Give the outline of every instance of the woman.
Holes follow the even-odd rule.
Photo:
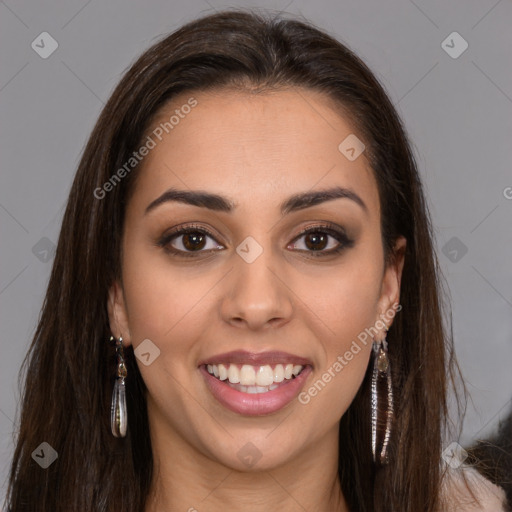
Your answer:
[[[469,510],[474,497],[498,511],[503,505],[503,492],[485,479],[464,481],[463,460],[443,464],[448,388],[456,372],[452,343],[444,324],[441,289],[428,212],[415,163],[402,124],[381,86],[363,63],[343,45],[305,22],[271,18],[244,11],[226,11],[190,23],[147,50],[125,75],[105,107],[87,145],[69,197],[43,311],[29,354],[20,430],[11,471],[8,505],[12,511],[186,511],[248,510],[405,511]]]

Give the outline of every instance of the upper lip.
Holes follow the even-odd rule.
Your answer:
[[[247,364],[257,366],[287,363],[304,366],[308,365],[313,366],[309,359],[281,351],[250,352],[242,350],[238,350],[215,355],[206,358],[199,362],[198,366],[211,364],[210,365],[226,363],[241,364]]]

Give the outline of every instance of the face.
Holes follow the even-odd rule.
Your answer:
[[[249,471],[247,456],[258,456],[258,469],[275,467],[314,454],[323,443],[337,444],[339,422],[361,385],[369,360],[373,332],[392,323],[393,304],[398,304],[404,240],[398,241],[396,263],[385,268],[380,226],[380,210],[377,186],[364,153],[350,160],[337,147],[355,130],[319,92],[288,90],[258,95],[224,90],[178,96],[160,113],[148,135],[193,96],[198,103],[160,140],[152,134],[156,144],[143,159],[133,195],[127,206],[122,252],[122,280],[110,289],[109,312],[112,332],[136,349],[137,363],[148,390],[148,411],[152,441],[198,461]],[[199,199],[186,195],[204,193]]]

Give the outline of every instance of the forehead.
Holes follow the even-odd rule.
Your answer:
[[[262,93],[243,92],[226,89],[204,92],[182,93],[163,107],[153,121],[144,138],[151,137],[155,144],[142,162],[134,196],[147,202],[171,187],[207,190],[234,198],[235,205],[250,201],[265,206],[270,201],[278,201],[294,193],[338,185],[352,189],[364,198],[370,208],[378,207],[378,195],[373,174],[364,153],[351,162],[340,149],[340,144],[349,137],[357,136],[355,128],[334,104],[321,93],[304,89],[292,88]]]

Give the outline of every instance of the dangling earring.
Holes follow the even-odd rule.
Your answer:
[[[122,341],[122,336],[119,339],[115,341],[116,349],[116,357],[117,361],[116,378],[112,394],[111,411],[111,428],[112,434],[116,437],[125,437],[127,428],[127,411],[126,398],[125,379],[127,375],[127,371],[124,359],[124,353]],[[114,337],[111,335],[110,342],[114,341]]]
[[[385,465],[389,462],[388,457],[388,449],[391,433],[391,427],[394,413],[393,404],[393,396],[390,367],[388,355],[388,344],[385,337],[380,341],[374,341],[372,346],[373,364],[371,387],[371,410],[372,432],[372,450],[374,463],[381,466]]]

